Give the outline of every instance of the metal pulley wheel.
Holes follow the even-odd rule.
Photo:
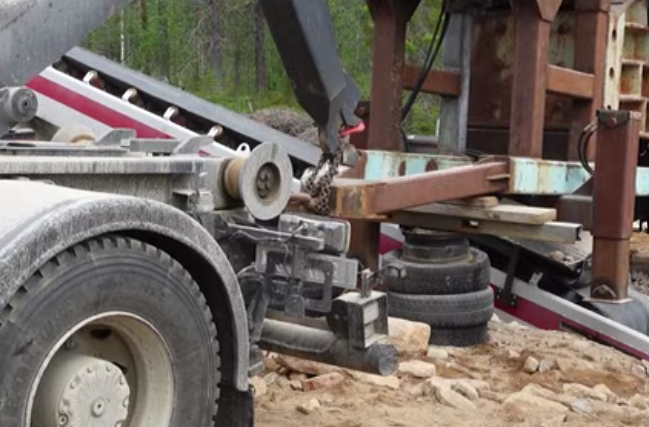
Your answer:
[[[293,169],[288,155],[285,150],[278,145],[268,143],[256,147],[247,158],[235,158],[230,161],[225,172],[225,184],[226,190],[231,197],[241,200],[251,215],[258,220],[265,221],[277,218],[285,209],[290,199],[293,174]]]
[[[83,125],[70,125],[66,126],[63,126],[55,133],[51,139],[52,142],[72,143],[79,144],[91,144],[97,141],[97,137],[93,130]]]

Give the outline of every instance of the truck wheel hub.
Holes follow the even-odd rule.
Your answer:
[[[124,424],[128,416],[130,389],[125,377],[120,369],[112,363],[99,359],[78,354],[65,354],[57,358],[47,376],[43,379],[45,388],[43,393],[36,403],[36,409],[43,415],[57,413],[56,417],[45,417],[41,419],[58,420],[58,424],[49,423],[47,427],[77,427],[98,425],[112,427],[119,427]]]

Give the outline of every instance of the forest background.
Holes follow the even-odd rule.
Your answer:
[[[249,113],[270,107],[287,107],[300,110],[272,39],[259,4],[256,0],[135,0],[129,6],[90,36],[84,45],[88,49],[158,79],[241,113]],[[369,99],[371,72],[371,46],[373,26],[366,2],[359,0],[328,0],[333,20],[339,52],[346,70],[361,87],[364,99]],[[409,26],[406,47],[407,61],[422,64],[432,37],[434,27],[439,15],[441,0],[423,0]],[[404,124],[405,131],[433,135],[439,108],[438,97],[421,94]]]

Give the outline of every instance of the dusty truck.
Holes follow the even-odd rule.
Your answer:
[[[137,138],[134,130],[113,128],[95,139],[60,128],[54,136],[34,124],[37,138],[27,141],[9,137],[0,142],[0,426],[9,427],[113,426],[117,427],[250,426],[253,422],[253,400],[247,377],[261,368],[260,347],[384,375],[393,371],[397,358],[395,348],[382,342],[387,330],[386,295],[372,291],[373,275],[347,254],[350,228],[348,222],[286,211],[299,184],[294,178],[292,161],[279,144],[259,144],[252,152],[238,151],[229,156],[210,156],[215,139],[208,135],[175,140]],[[29,126],[39,108],[35,94],[22,86],[77,43],[127,1],[38,0],[12,1],[0,3],[0,92],[1,96],[0,131],[3,135],[18,124]],[[314,313],[328,318],[321,328],[307,327],[294,320]],[[320,120],[345,128],[347,119],[335,113]],[[340,292],[356,289],[358,276],[362,276],[362,292]],[[324,139],[336,140],[339,136],[331,132]],[[334,107],[343,111],[346,100]]]

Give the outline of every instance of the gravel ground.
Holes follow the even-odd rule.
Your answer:
[[[399,374],[387,379],[269,355],[266,375],[253,380],[258,385],[257,426],[262,427],[478,427],[520,426],[524,427],[649,426],[649,385],[646,364],[614,350],[567,333],[535,330],[515,324],[505,324],[497,320],[490,323],[491,337],[489,343],[473,348],[431,348],[428,356],[417,357],[423,364],[402,363]],[[435,375],[431,376],[430,365],[434,366]]]

